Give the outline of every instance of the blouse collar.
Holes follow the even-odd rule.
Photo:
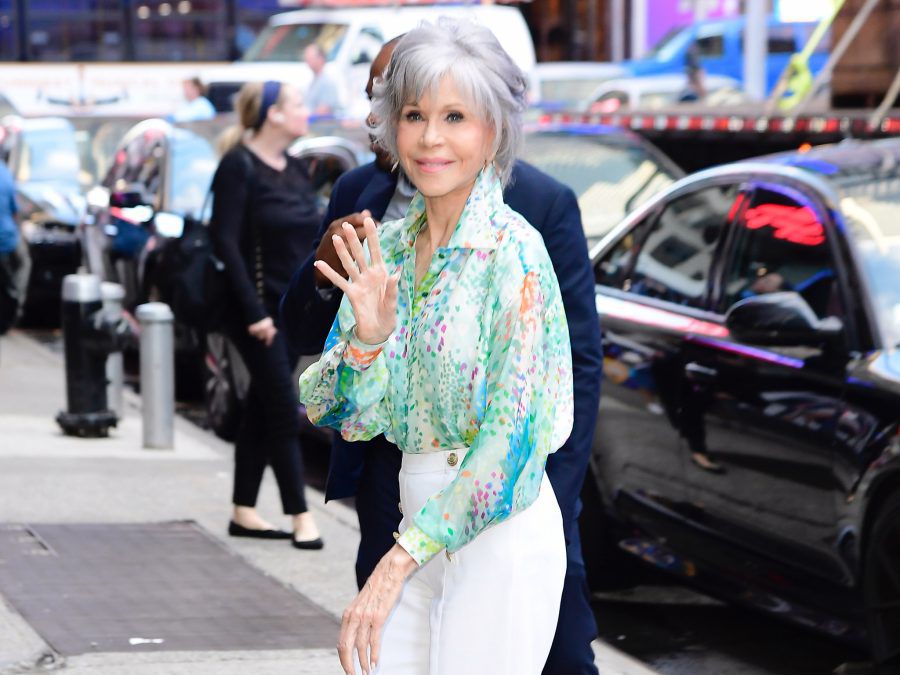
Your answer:
[[[499,177],[492,164],[480,172],[465,205],[459,221],[446,247],[448,249],[475,249],[492,250],[498,247],[500,232],[493,224],[494,214],[503,204],[503,192]],[[411,202],[404,220],[403,229],[405,233],[404,242],[408,249],[414,246],[416,237],[424,224],[425,214],[425,205],[424,198],[418,191]]]

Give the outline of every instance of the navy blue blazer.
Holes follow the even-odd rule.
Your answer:
[[[573,431],[565,445],[548,458],[547,471],[560,506],[568,538],[569,527],[576,523],[580,508],[579,496],[590,454],[599,401],[602,364],[600,329],[595,305],[594,282],[577,201],[572,190],[526,163],[517,161],[511,182],[504,191],[504,199],[509,206],[526,218],[541,234],[557,274],[567,318],[573,356],[574,414]],[[315,287],[312,255],[295,273],[281,303],[282,324],[290,341],[305,355],[320,353],[338,309],[342,295],[335,291],[330,298],[323,298]],[[344,173],[334,185],[319,237],[336,218],[368,209],[376,220],[381,219],[394,193],[397,178],[372,163]],[[356,495],[367,443],[382,443],[394,446],[381,436],[371,441],[350,443],[338,437],[334,442],[326,488],[326,500]]]

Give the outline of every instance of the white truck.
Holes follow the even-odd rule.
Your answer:
[[[327,55],[327,67],[343,85],[345,116],[362,119],[368,113],[369,105],[364,91],[371,63],[384,42],[415,27],[423,21],[433,22],[440,16],[465,17],[489,27],[517,64],[532,78],[535,64],[535,50],[527,24],[518,7],[486,4],[482,5],[398,5],[354,8],[312,7],[275,15],[242,59],[235,63],[201,70],[200,77],[209,88],[208,96],[219,111],[232,109],[232,98],[244,82],[272,79],[295,83],[304,90],[312,80],[312,72],[302,59],[303,48],[316,42]]]

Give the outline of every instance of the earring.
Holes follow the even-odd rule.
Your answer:
[[[392,173],[396,171],[399,165],[399,160],[395,161],[391,168],[391,171]]]

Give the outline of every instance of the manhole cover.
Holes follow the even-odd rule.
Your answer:
[[[22,525],[0,524],[0,592],[52,647],[65,656],[94,651],[170,650],[238,650],[330,648],[334,645],[339,625],[330,615],[295,591],[258,571],[191,522],[148,524],[108,524]]]

